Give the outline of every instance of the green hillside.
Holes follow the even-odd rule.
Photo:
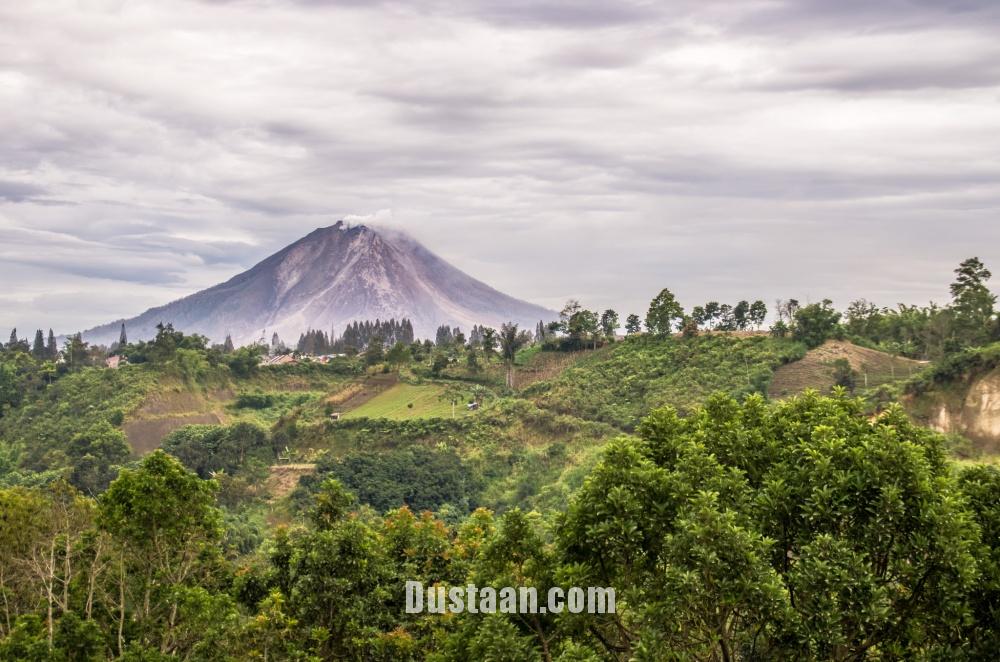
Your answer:
[[[547,411],[520,399],[505,399],[493,402],[477,413],[450,418],[450,404],[445,416],[378,417],[345,417],[341,420],[306,426],[291,418],[277,431],[281,435],[293,430],[286,438],[291,446],[309,454],[317,461],[317,474],[306,486],[314,489],[325,476],[336,476],[360,496],[361,500],[383,510],[402,501],[416,508],[437,510],[447,504],[449,511],[463,513],[480,506],[503,510],[513,506],[547,509],[563,506],[603,447],[616,433],[613,427]],[[435,486],[418,497],[406,498],[406,492],[426,483]],[[446,466],[445,476],[431,477],[426,465]],[[366,405],[357,411],[373,411]]]
[[[632,336],[583,358],[554,378],[533,384],[521,394],[536,401],[540,407],[614,425],[625,430],[633,429],[644,416],[657,407],[668,404],[685,411],[695,407],[714,391],[737,395],[766,391],[775,369],[804,355],[805,347],[797,342],[760,335],[703,334],[690,338],[674,337]]]
[[[453,409],[449,401],[445,401],[446,387],[441,384],[423,384],[417,385],[400,383],[377,395],[357,408],[346,412],[343,416],[345,419],[360,418],[384,418],[398,420],[413,418],[451,417]],[[455,415],[463,416],[467,413],[463,402],[455,408]]]

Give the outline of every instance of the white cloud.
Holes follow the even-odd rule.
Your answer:
[[[349,223],[356,224],[381,223],[388,223],[392,221],[393,216],[392,209],[380,209],[372,213],[360,215],[356,214],[348,214],[343,216],[343,220]]]

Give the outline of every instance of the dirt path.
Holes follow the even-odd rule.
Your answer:
[[[293,463],[289,464],[274,465],[269,468],[270,473],[265,485],[267,491],[271,496],[272,502],[286,496],[296,488],[301,477],[314,473],[316,468],[316,464]]]

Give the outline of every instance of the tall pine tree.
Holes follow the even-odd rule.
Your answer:
[[[45,358],[45,352],[46,354],[44,334],[42,330],[38,329],[36,332],[32,348],[32,354],[34,358],[41,360]]]

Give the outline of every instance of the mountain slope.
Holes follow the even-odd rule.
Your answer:
[[[405,234],[393,231],[377,231],[362,225],[350,227],[341,222],[332,226],[318,229],[228,281],[129,319],[119,320],[84,332],[84,340],[107,344],[117,339],[121,323],[125,323],[130,339],[152,338],[157,322],[169,322],[186,333],[200,333],[220,342],[229,333],[237,344],[251,342],[276,331],[285,341],[292,341],[308,328],[341,331],[349,321],[408,317],[412,321],[417,337],[431,337],[441,323],[466,328],[476,323],[497,326],[508,320],[532,327],[538,320],[553,320],[555,312],[502,293],[460,271]]]

